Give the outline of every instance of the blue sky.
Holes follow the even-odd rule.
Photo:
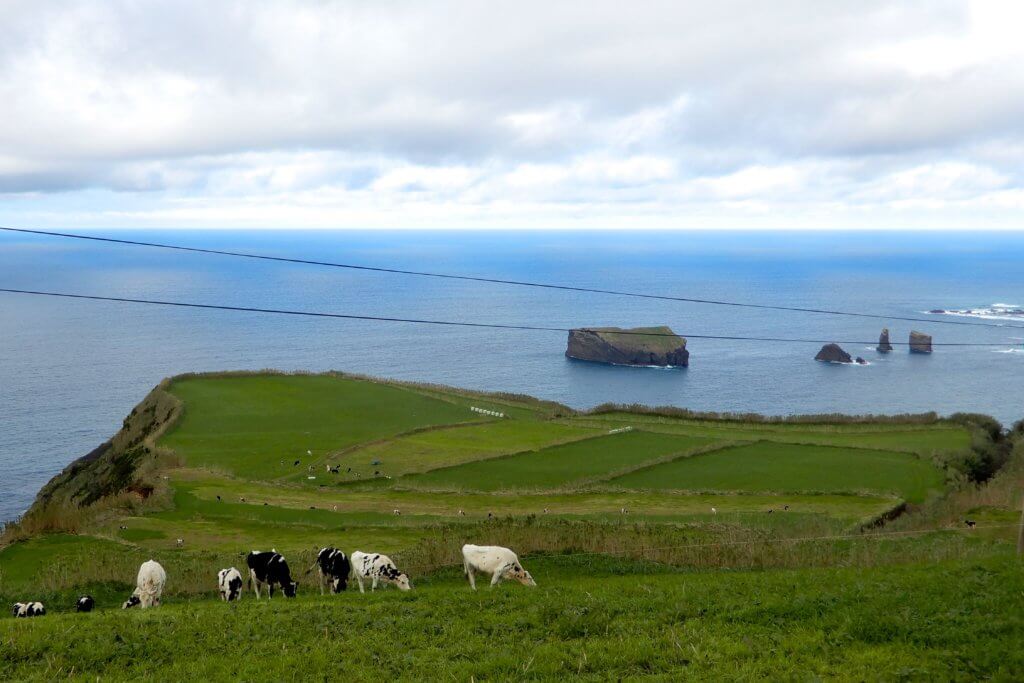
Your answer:
[[[23,227],[590,228],[959,228],[1018,229],[1024,227],[1024,43],[1024,5],[1014,2],[905,2],[782,0],[775,2],[399,2],[85,2],[5,0],[0,28],[0,224]]]

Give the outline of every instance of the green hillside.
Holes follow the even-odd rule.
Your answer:
[[[240,373],[183,377],[160,383],[132,413],[98,458],[81,460],[55,479],[22,522],[6,527],[0,547],[0,601],[44,600],[52,614],[37,620],[0,619],[0,677],[28,678],[42,661],[46,677],[254,677],[262,651],[280,652],[260,675],[285,678],[289,666],[305,666],[312,677],[324,676],[344,660],[349,679],[369,676],[369,652],[382,636],[408,647],[377,649],[373,665],[395,677],[543,678],[590,671],[593,677],[792,677],[798,672],[827,677],[838,671],[897,677],[918,661],[924,674],[971,659],[974,673],[1001,674],[1011,661],[977,654],[981,636],[952,643],[951,632],[988,614],[992,647],[1023,636],[1021,620],[1003,607],[1024,589],[1020,573],[1010,572],[1017,495],[976,488],[965,479],[979,464],[1010,453],[1014,440],[978,419],[849,420],[838,417],[799,421],[692,418],[639,410],[581,412],[531,398],[371,380],[335,374]],[[320,597],[308,569],[318,548],[326,545],[388,553],[413,577],[413,593]],[[301,587],[298,601],[225,607],[214,599],[215,574],[254,547],[284,552]],[[470,595],[459,575],[459,548],[466,542],[513,547],[541,585],[533,592],[514,585]],[[119,612],[140,563],[154,557],[170,576],[164,607],[143,613]],[[930,640],[913,640],[910,619],[891,610],[908,591],[931,622]],[[98,599],[93,615],[67,614],[83,591]],[[885,520],[902,513],[895,523],[911,533],[887,538]],[[959,590],[962,580],[991,591],[992,600]],[[377,640],[363,636],[367,622],[376,624]],[[973,531],[962,524],[967,514],[980,521]],[[1006,477],[997,478],[1001,492],[1014,490]],[[235,640],[253,645],[236,657]],[[874,613],[892,614],[888,621],[871,622]],[[528,655],[511,654],[526,641]]]

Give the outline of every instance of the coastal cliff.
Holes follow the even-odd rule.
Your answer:
[[[910,353],[928,354],[932,353],[932,336],[916,331],[911,331],[909,339]]]
[[[621,365],[644,366],[688,366],[689,353],[686,347],[686,339],[677,335],[667,326],[625,329],[615,327],[574,329],[569,332],[565,355],[573,359]]]

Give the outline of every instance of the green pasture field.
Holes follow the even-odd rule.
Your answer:
[[[90,614],[52,614],[34,619],[0,619],[0,680],[72,679],[253,680],[326,679],[343,672],[346,680],[604,680],[780,680],[803,679],[884,680],[1016,680],[1024,667],[1024,577],[1016,560],[1006,553],[969,560],[870,568],[695,572],[608,558],[534,556],[524,561],[539,583],[534,589],[511,584],[471,592],[456,570],[441,571],[404,594],[392,589],[361,595],[357,592],[322,597],[305,593],[293,600],[255,601],[250,594],[230,606],[211,598],[169,601],[155,609],[123,611],[105,605]]]
[[[634,425],[646,430],[690,435],[722,440],[776,441],[787,443],[815,444],[891,450],[924,454],[962,450],[970,447],[970,434],[965,427],[946,425],[917,425],[877,423],[853,424],[769,423],[706,421],[622,413],[610,413],[565,419],[565,423],[610,429],[630,425]]]
[[[506,419],[481,424],[436,429],[412,434],[358,448],[326,459],[332,465],[341,465],[340,480],[350,480],[353,474],[346,472],[349,467],[365,476],[377,470],[395,476],[455,465],[483,458],[542,448],[546,446],[572,441],[602,433],[597,429],[536,420]],[[316,473],[318,477],[324,472],[321,466]],[[378,460],[380,465],[371,465]]]
[[[409,389],[381,383],[328,376],[257,375],[219,378],[190,378],[174,382],[170,391],[185,403],[184,418],[161,440],[163,445],[176,451],[190,465],[211,467],[252,479],[272,479],[294,474],[293,460],[308,463],[338,449],[420,428],[481,420],[480,416],[459,405],[422,395]]]
[[[483,491],[492,491],[506,489],[533,489],[558,488],[585,480],[610,476],[617,471],[641,465],[649,461],[711,445],[711,441],[701,438],[659,434],[635,430],[627,432],[597,437],[510,456],[477,461],[409,477],[405,481],[416,486]]]
[[[940,492],[944,484],[944,474],[931,463],[910,454],[875,450],[758,442],[676,460],[626,474],[608,482],[625,488],[706,491],[778,491],[867,492],[895,494],[911,502],[922,502],[930,492]]]

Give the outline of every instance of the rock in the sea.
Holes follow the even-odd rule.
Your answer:
[[[853,363],[852,357],[837,344],[832,343],[824,345],[815,357],[817,361],[840,363]]]
[[[646,366],[688,366],[689,353],[686,348],[686,339],[677,335],[667,326],[624,329],[615,327],[574,329],[569,332],[565,356],[574,359],[621,365]]]
[[[883,328],[880,335],[877,351],[881,353],[886,353],[893,350],[889,337],[889,332],[888,328]]]
[[[909,339],[910,348],[909,349],[911,353],[923,353],[928,354],[932,353],[932,336],[915,331],[911,331]]]
[[[858,364],[864,365],[868,364],[866,360],[862,357],[856,357],[855,362]]]

